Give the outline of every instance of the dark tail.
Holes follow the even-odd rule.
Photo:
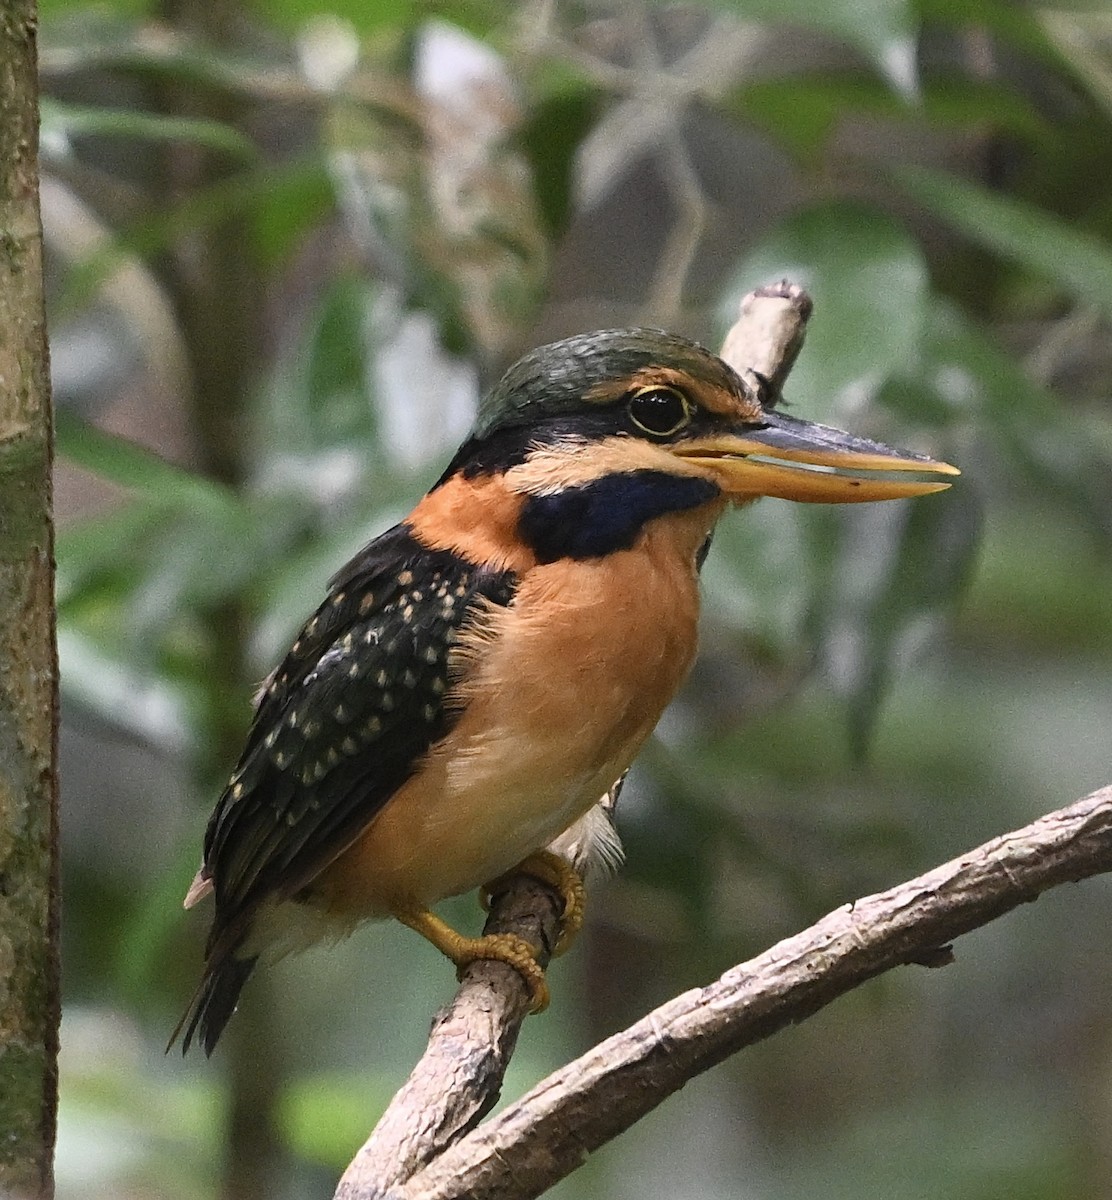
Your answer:
[[[187,1053],[196,1033],[207,1057],[211,1055],[229,1019],[235,1011],[241,990],[258,961],[257,957],[237,958],[233,951],[207,963],[200,983],[172,1034],[166,1047],[167,1053],[181,1035],[183,1056]]]

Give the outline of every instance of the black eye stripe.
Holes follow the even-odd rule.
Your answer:
[[[643,388],[631,396],[626,406],[631,419],[637,427],[654,436],[668,436],[676,432],[690,421],[692,413],[691,405],[679,391],[667,387],[660,386]]]

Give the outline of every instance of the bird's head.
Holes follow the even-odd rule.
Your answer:
[[[823,503],[874,501],[921,495],[949,487],[945,477],[960,473],[950,465],[779,412],[759,377],[744,380],[715,354],[686,339],[654,329],[624,329],[583,334],[536,349],[519,360],[483,400],[471,435],[448,470],[472,476],[505,471],[518,490],[536,494],[586,486],[606,476],[648,471],[681,478],[701,479],[740,504],[764,496]]]
[[[893,499],[939,491],[957,471],[945,464],[777,412],[757,376],[745,381],[721,359],[691,341],[652,329],[626,329],[581,335],[537,349],[519,360],[482,402],[473,431],[415,515],[425,541],[468,552],[473,559],[520,567],[523,563],[598,558],[633,547],[642,531],[671,514],[692,514],[669,527],[701,542],[726,503],[745,503],[762,496],[826,503]]]

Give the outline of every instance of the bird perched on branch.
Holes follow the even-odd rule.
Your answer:
[[[401,523],[373,540],[334,576],[327,595],[262,690],[245,749],[207,827],[202,866],[186,898],[187,908],[211,892],[216,904],[201,983],[176,1032],[212,1051],[256,962],[323,937],[342,935],[367,918],[393,916],[425,936],[460,967],[479,958],[502,959],[523,974],[536,1011],[547,1003],[547,988],[532,945],[511,935],[461,936],[430,910],[441,899],[479,887],[518,867],[556,885],[565,898],[564,942],[582,920],[582,882],[566,860],[544,848],[582,821],[580,840],[606,844],[605,822],[589,825],[592,807],[628,767],[688,672],[696,649],[699,565],[715,524],[727,506],[766,496],[823,503],[893,499],[941,490],[954,467],[779,413],[760,376],[743,379],[715,355],[687,340],[655,330],[627,329],[580,335],[536,350],[517,362],[482,402],[474,428],[436,484]]]

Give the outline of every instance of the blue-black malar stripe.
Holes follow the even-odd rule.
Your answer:
[[[664,515],[697,507],[719,496],[719,490],[714,483],[697,477],[673,475],[665,471],[642,470],[607,475],[584,485],[566,488],[551,495],[530,495],[524,503],[517,531],[542,564],[564,559],[590,559],[632,547],[645,523]]]

